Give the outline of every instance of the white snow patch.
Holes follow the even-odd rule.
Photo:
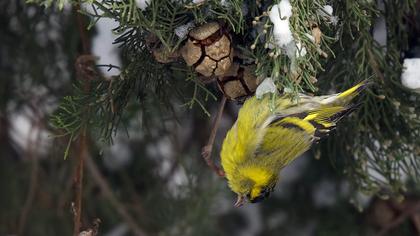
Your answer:
[[[273,30],[274,44],[279,48],[284,49],[289,58],[293,60],[297,57],[302,57],[306,55],[307,51],[305,47],[299,42],[296,43],[294,38],[291,29],[289,20],[292,15],[292,7],[289,0],[281,0],[279,4],[273,5],[269,13],[270,20],[273,24]],[[271,42],[268,42],[268,48],[273,48]]]
[[[191,21],[186,24],[179,26],[176,28],[175,29],[175,34],[181,39],[185,38],[191,29],[195,27],[195,26],[194,22]]]
[[[420,93],[420,58],[410,58],[412,59],[405,58],[403,64],[404,68],[401,77],[401,81],[402,85],[409,89],[413,90],[418,93]]]
[[[105,65],[110,65],[121,66],[121,61],[119,55],[119,50],[118,45],[112,44],[117,37],[112,31],[112,29],[118,27],[118,22],[112,19],[103,17],[95,25],[96,31],[97,29],[97,34],[93,37],[92,42],[92,54],[98,57],[96,64]],[[112,69],[110,71],[108,67],[98,67],[102,74],[108,77],[114,76],[119,74],[120,70]],[[89,4],[85,3],[84,2],[83,7],[88,13],[96,14],[92,9]],[[99,9],[96,9],[100,15],[103,12]]]
[[[332,6],[328,5],[324,5],[322,9],[324,10],[323,14],[325,15],[325,13],[330,16],[333,15],[333,10]]]
[[[377,20],[373,29],[373,36],[374,40],[378,42],[380,46],[386,46],[387,44],[387,34],[386,23],[384,17],[382,17]]]
[[[307,51],[305,47],[299,42],[296,45],[296,57],[302,57],[306,55],[307,53]]]
[[[130,148],[127,138],[119,137],[117,137],[113,145],[105,148],[103,161],[106,168],[112,171],[117,171],[125,167],[130,164],[133,158],[131,149]]]
[[[373,37],[379,44],[380,45],[385,47],[387,44],[387,30],[386,25],[385,18],[382,14],[376,21],[373,30]],[[380,11],[384,11],[385,9],[385,5],[383,1],[384,0],[378,0],[377,2],[378,8]]]
[[[119,57],[119,50],[117,45],[112,44],[117,36],[113,34],[111,29],[117,27],[118,25],[116,21],[106,18],[104,18],[96,23],[97,35],[93,39],[93,46],[92,50],[94,55],[98,56],[97,64],[108,65],[112,65],[119,66],[121,65],[121,61]],[[118,75],[121,71],[113,69],[108,71],[109,67],[100,67],[101,73],[107,76],[111,76]]]
[[[135,2],[138,8],[142,9],[140,10],[145,10],[149,5],[151,0],[135,0]]]
[[[259,99],[261,99],[264,94],[269,93],[275,93],[276,91],[276,87],[272,79],[272,78],[269,77],[265,79],[264,80],[257,88],[256,91],[256,97]]]
[[[338,17],[333,15],[333,10],[332,6],[328,5],[326,5],[321,8],[322,9],[318,9],[317,13],[323,18],[326,20],[327,20],[334,25],[336,25],[338,22]]]
[[[184,167],[180,166],[175,171],[169,180],[167,184],[168,190],[170,194],[175,197],[186,197],[187,195],[187,191],[183,191],[184,187],[188,184],[189,180],[188,175],[187,177],[187,172]]]
[[[372,199],[372,196],[369,196],[363,193],[359,192],[358,191],[356,195],[353,200],[352,198],[350,201],[350,203],[351,203],[356,207],[359,212],[361,212],[368,207],[369,203]]]
[[[46,129],[42,127],[34,126],[34,118],[32,112],[24,112],[12,114],[10,118],[11,122],[12,128],[10,132],[11,137],[16,144],[23,150],[28,153],[32,153],[36,156],[39,155],[43,155],[47,154],[47,151],[51,144],[50,133]]]
[[[269,13],[269,17],[274,26],[273,27],[273,35],[276,43],[279,47],[283,47],[292,42],[293,42],[293,36],[290,28],[289,19],[292,14],[292,7],[289,0],[282,0],[279,4],[273,5]]]

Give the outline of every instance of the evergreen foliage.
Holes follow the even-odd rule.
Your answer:
[[[68,140],[56,139],[60,150],[52,149],[51,156],[63,153],[67,160],[40,161],[41,175],[46,178],[41,190],[53,193],[51,198],[58,199],[55,207],[62,207],[60,198],[69,203],[68,189],[57,189],[57,186],[68,186],[65,176],[70,176],[76,142],[86,129],[91,137],[93,158],[121,202],[134,205],[129,211],[147,233],[165,235],[236,235],[244,219],[237,211],[218,209],[226,204],[220,196],[222,181],[211,178],[198,154],[207,136],[207,128],[202,125],[209,117],[222,94],[212,85],[204,84],[197,73],[180,59],[166,64],[158,63],[153,56],[153,49],[163,47],[169,54],[179,50],[186,38],[176,35],[175,29],[191,22],[197,25],[213,21],[221,21],[232,36],[237,56],[243,63],[256,65],[257,79],[271,77],[280,91],[293,93],[324,94],[343,90],[364,79],[371,79],[372,87],[360,98],[361,108],[339,126],[334,134],[315,148],[312,154],[322,160],[310,159],[302,170],[305,174],[290,183],[287,193],[268,200],[261,208],[264,235],[283,233],[296,234],[299,226],[317,224],[313,234],[363,234],[373,229],[364,220],[368,215],[363,215],[344,203],[349,201],[357,205],[358,211],[363,209],[358,201],[360,193],[401,200],[406,196],[417,192],[420,181],[420,95],[403,87],[400,82],[403,58],[408,49],[418,23],[416,1],[383,0],[378,2],[366,0],[344,1],[310,0],[290,0],[293,10],[290,25],[294,38],[307,52],[305,56],[290,58],[284,48],[274,47],[273,25],[268,16],[270,7],[279,1],[225,0],[207,0],[200,2],[165,0],[152,0],[144,10],[138,7],[135,0],[27,0],[25,5],[20,1],[8,1],[0,4],[1,21],[8,25],[14,24],[7,16],[16,16],[19,27],[0,29],[0,64],[2,71],[0,81],[0,129],[6,113],[21,112],[30,99],[25,93],[34,94],[33,87],[43,87],[54,99],[60,99],[60,104],[50,117],[51,130],[59,137],[65,136]],[[66,4],[73,7],[81,6],[80,12],[89,20],[88,29],[93,30],[97,22],[106,17],[118,22],[118,27],[111,29],[118,37],[114,43],[121,47],[122,66],[90,64],[93,74],[89,82],[90,91],[83,89],[87,81],[77,79],[79,71],[73,70],[79,39],[73,16],[66,8]],[[103,230],[109,230],[122,220],[103,194],[97,194],[97,183],[88,178],[85,184],[85,216],[89,219],[100,216]],[[104,167],[102,151],[109,152],[109,146],[127,133],[132,138],[128,145],[137,158],[123,171],[113,171]],[[52,234],[71,234],[71,218],[60,209],[57,215],[45,201],[33,209],[44,213],[49,222],[56,222],[48,230],[38,227],[36,214],[28,216],[34,222],[26,230],[34,235]],[[25,174],[18,178],[8,178],[14,174],[2,163],[0,170],[2,183],[12,196],[24,196],[31,165],[12,162],[10,169]],[[334,202],[327,206],[319,206],[312,197],[320,185],[328,182],[337,194]],[[176,144],[176,153],[171,153],[169,173],[161,175],[162,167],[169,159],[156,149],[167,139]],[[381,17],[386,21],[387,45],[380,45],[373,36],[374,25]],[[9,212],[15,218],[19,218],[16,212],[25,202],[21,197],[2,205],[1,222]],[[58,39],[42,38],[45,31],[37,32],[39,21],[57,30]],[[175,185],[178,190],[171,189],[172,174],[177,171],[186,175],[184,184]],[[119,72],[118,76],[106,77],[98,72],[98,67],[105,67]],[[279,218],[275,209],[284,209],[286,221],[270,225],[270,220]],[[10,221],[0,227],[0,234],[17,227]],[[314,42],[314,29],[322,31],[319,43]],[[334,18],[322,7],[328,4],[332,6]],[[412,232],[410,226],[402,225],[403,232]],[[235,119],[231,108],[227,112],[229,118]],[[3,45],[14,43],[15,51]],[[192,129],[181,134],[179,124],[183,124],[181,129]],[[348,183],[351,190],[342,190]],[[17,58],[10,62],[2,59]],[[140,135],[132,130],[141,130]],[[11,151],[17,144],[11,144]],[[187,115],[185,111],[195,111]]]
[[[401,176],[406,175],[415,182],[419,182],[418,169],[418,153],[415,149],[419,135],[419,119],[415,116],[417,95],[401,87],[399,79],[402,70],[401,59],[401,52],[407,49],[408,35],[404,28],[410,27],[404,18],[414,14],[416,1],[384,1],[385,9],[379,10],[378,3],[371,1],[351,1],[338,4],[332,3],[338,18],[338,23],[325,12],[326,1],[292,1],[293,11],[290,23],[294,38],[307,50],[307,55],[300,57],[290,58],[283,49],[269,46],[274,42],[272,31],[273,25],[268,16],[269,7],[276,3],[232,0],[224,2],[220,1],[206,1],[201,4],[161,0],[151,1],[149,6],[144,10],[137,8],[135,1],[81,1],[92,6],[92,14],[83,9],[84,14],[90,16],[92,25],[103,17],[107,17],[119,22],[119,26],[112,30],[121,36],[115,41],[123,48],[124,65],[120,76],[112,86],[113,97],[109,99],[109,81],[101,82],[90,103],[94,107],[103,107],[94,113],[99,115],[97,122],[90,123],[101,129],[100,136],[106,140],[111,138],[131,91],[137,94],[145,94],[143,90],[149,87],[153,93],[157,90],[180,89],[167,81],[173,81],[169,77],[184,78],[195,81],[192,99],[185,104],[190,106],[197,104],[208,114],[205,105],[206,101],[196,97],[197,89],[203,90],[206,98],[215,96],[196,80],[196,74],[180,62],[164,65],[153,61],[150,51],[150,43],[146,41],[152,36],[158,39],[157,44],[161,44],[170,51],[178,50],[184,39],[175,35],[175,29],[192,21],[197,25],[215,20],[227,21],[227,26],[234,34],[234,40],[238,41],[237,48],[244,60],[257,64],[256,75],[260,78],[273,77],[279,88],[294,92],[318,92],[322,94],[332,88],[337,92],[363,79],[370,78],[374,84],[368,95],[363,98],[361,110],[338,129],[337,135],[322,146],[321,156],[340,158],[339,162],[345,162],[344,168],[354,186],[369,194],[400,196],[406,188]],[[384,17],[387,23],[387,45],[381,46],[375,40],[371,32],[374,24],[380,17]],[[73,119],[64,113],[58,113],[54,119],[57,127],[65,128],[76,123],[79,128],[82,120],[77,121],[77,115]],[[312,29],[318,26],[322,34],[319,45],[311,41]],[[61,109],[76,101],[85,102],[90,99],[82,98],[73,100],[65,99]],[[118,102],[118,111],[111,112],[110,101]],[[388,14],[397,10],[400,14]],[[74,130],[69,133],[73,135],[78,132]],[[92,101],[100,102],[96,106]]]

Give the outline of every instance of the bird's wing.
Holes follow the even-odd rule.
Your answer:
[[[258,147],[256,150],[255,155],[257,159],[265,157],[267,165],[274,166],[281,168],[288,164],[301,154],[310,148],[313,141],[316,128],[308,121],[302,119],[303,113],[294,113],[296,114],[285,115],[275,115],[271,118],[271,122],[266,126],[264,134]]]
[[[265,129],[265,132],[255,154],[257,158],[260,157],[264,158],[264,156],[272,159],[274,164],[280,165],[282,167],[288,164],[301,154],[309,149],[313,142],[317,142],[322,138],[328,135],[331,130],[335,129],[336,123],[343,117],[347,115],[358,107],[353,105],[345,107],[341,106],[325,107],[320,107],[313,110],[285,115],[278,114],[271,117]]]

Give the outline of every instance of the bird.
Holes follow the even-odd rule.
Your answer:
[[[347,116],[359,107],[361,103],[353,103],[352,100],[370,84],[367,79],[345,91],[337,94],[318,96],[311,96],[303,94],[293,95],[287,93],[276,96],[265,94],[261,99],[254,96],[246,100],[239,111],[237,119],[225,136],[220,153],[221,165],[230,189],[238,195],[234,206],[238,207],[247,202],[256,203],[268,198],[278,181],[280,171],[303,153],[310,149],[312,145],[328,135],[342,118]]]

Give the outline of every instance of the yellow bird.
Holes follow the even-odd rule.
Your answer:
[[[236,121],[225,137],[221,151],[221,163],[230,187],[238,196],[235,206],[240,206],[247,200],[252,203],[258,202],[268,197],[273,190],[278,179],[279,171],[310,148],[312,144],[328,134],[334,128],[339,120],[356,109],[358,105],[350,104],[351,100],[365,88],[368,82],[364,81],[341,93],[332,95],[311,97],[301,94],[298,98],[293,100],[290,95],[282,95],[273,102],[268,95],[258,100],[254,95],[245,102],[240,110]]]

